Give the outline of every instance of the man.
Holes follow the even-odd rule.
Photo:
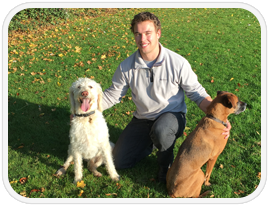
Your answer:
[[[166,175],[167,171],[174,159],[173,150],[176,139],[182,135],[186,124],[185,114],[187,111],[184,99],[184,93],[199,106],[201,110],[205,112],[207,107],[212,100],[205,90],[197,80],[197,76],[192,70],[188,61],[181,56],[163,47],[159,42],[161,35],[161,25],[159,19],[151,13],[147,12],[143,12],[134,16],[131,25],[131,29],[134,35],[138,50],[120,64],[117,69],[113,77],[111,86],[104,91],[103,104],[104,111],[120,101],[130,87],[132,94],[132,98],[137,110],[133,113],[134,117],[124,130],[117,141],[114,148],[113,153],[116,169],[123,169],[132,167],[139,161],[150,154],[154,148],[158,148],[157,157],[159,166],[158,179],[161,182],[166,182]],[[225,137],[229,137],[230,123],[229,127],[223,131]]]

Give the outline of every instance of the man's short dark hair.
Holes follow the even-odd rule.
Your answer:
[[[130,28],[133,33],[134,33],[134,28],[136,24],[137,23],[141,22],[146,21],[148,20],[153,22],[157,32],[160,28],[161,30],[161,24],[158,18],[159,17],[157,17],[153,14],[149,12],[142,12],[134,16],[134,18],[131,23],[131,27]]]

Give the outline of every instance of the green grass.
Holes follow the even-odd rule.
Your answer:
[[[102,85],[103,91],[110,86],[112,77],[119,63],[136,50],[136,46],[129,28],[132,17],[145,9],[121,9],[106,13],[102,12],[94,17],[88,18],[79,15],[77,19],[70,20],[59,25],[22,32],[9,32],[8,114],[8,177],[12,187],[17,193],[25,193],[27,197],[66,198],[86,197],[101,198],[164,198],[168,197],[165,186],[155,181],[158,169],[155,152],[137,164],[134,168],[117,171],[121,176],[121,181],[117,184],[111,181],[104,167],[100,167],[99,171],[103,174],[103,178],[95,178],[84,166],[84,176],[85,188],[79,188],[72,184],[74,176],[72,164],[65,176],[58,178],[53,175],[63,163],[67,156],[69,124],[69,111],[68,90],[71,84],[79,77],[91,77]],[[261,170],[261,62],[261,32],[259,23],[255,16],[248,11],[240,9],[148,9],[160,18],[162,25],[162,35],[160,42],[166,47],[185,57],[190,63],[200,82],[211,96],[215,98],[217,90],[225,90],[236,94],[240,99],[248,104],[245,112],[237,116],[233,115],[228,116],[232,126],[231,134],[225,149],[218,159],[210,179],[211,187],[202,186],[202,191],[212,190],[211,197],[218,198],[239,198],[252,194],[260,182],[258,175]],[[104,115],[108,124],[111,141],[116,142],[119,135],[131,119],[135,108],[129,91],[122,102],[105,111]],[[194,103],[186,99],[188,111],[186,133],[190,133],[204,114]],[[175,148],[175,156],[185,136],[178,139]],[[27,183],[22,184],[18,181],[24,177],[28,177]],[[30,192],[34,189],[41,190],[42,187],[46,191]],[[79,196],[81,190],[85,191]]]

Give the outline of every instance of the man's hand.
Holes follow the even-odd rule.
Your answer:
[[[229,138],[231,127],[231,125],[229,121],[227,120],[229,119],[226,120],[227,126],[228,127],[224,128],[223,132],[224,131],[222,134],[225,135],[224,139],[225,139]]]

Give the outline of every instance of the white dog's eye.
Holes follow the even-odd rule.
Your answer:
[[[88,87],[91,89],[94,87],[90,86]]]
[[[82,86],[78,86],[78,89],[82,88],[80,87]]]

